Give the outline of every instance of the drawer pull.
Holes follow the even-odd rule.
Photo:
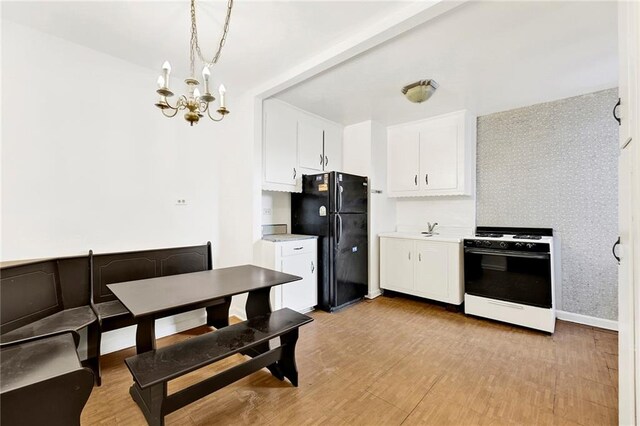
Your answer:
[[[296,247],[292,250],[297,250],[295,251],[299,250],[302,250],[304,248],[302,247]]]
[[[311,272],[313,273],[315,270],[315,266],[313,260],[311,263]]]
[[[523,310],[524,308],[523,306],[515,305],[493,301],[488,301],[489,304],[493,304],[499,306],[511,308],[516,309]]]

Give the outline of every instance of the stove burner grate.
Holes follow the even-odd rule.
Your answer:
[[[539,240],[543,237],[536,235],[515,235],[514,234],[513,239],[526,239]]]
[[[476,233],[475,236],[478,237],[497,238],[503,237],[504,235],[505,234],[495,233]]]

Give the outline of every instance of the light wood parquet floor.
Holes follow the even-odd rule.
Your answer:
[[[337,313],[313,312],[315,321],[301,329],[296,353],[300,378],[298,389],[279,381],[264,369],[165,418],[169,425],[257,424],[361,424],[506,425],[600,425],[617,424],[617,333],[559,321],[554,336],[446,311],[443,307],[410,299],[381,297],[356,304]],[[103,386],[94,389],[81,418],[83,425],[145,425],[145,420],[127,391],[133,380],[122,360],[134,353],[132,348],[103,357]],[[238,355],[169,383],[169,391],[173,392],[241,361],[242,356]],[[210,330],[205,326],[159,340],[160,347]]]

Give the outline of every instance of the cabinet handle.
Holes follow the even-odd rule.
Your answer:
[[[313,260],[311,263],[311,272],[313,273],[315,270],[315,266]]]
[[[327,166],[329,161],[328,158],[328,156],[325,156],[325,161],[324,165]]]
[[[297,172],[295,166],[293,169],[293,179],[295,179],[297,175]]]
[[[621,125],[621,118],[618,116],[617,111],[617,110],[621,103],[621,98],[619,98],[618,101],[614,107],[612,112],[614,119],[619,123],[617,124]]]
[[[295,251],[299,250],[302,250],[304,248],[302,247],[296,247],[292,250],[297,250]]]
[[[323,165],[324,161],[323,155],[321,153],[320,155],[320,165]]]
[[[418,175],[416,174],[414,178],[414,183],[416,187],[418,184]]]
[[[411,252],[408,252],[408,259],[411,260]]]
[[[612,252],[613,256],[620,265],[620,258],[616,253],[616,248],[620,243],[621,241],[619,236],[617,240],[614,244],[612,248]]]
[[[421,253],[419,253],[419,260],[421,263]]]
[[[425,174],[425,182],[427,186],[429,184],[428,179],[428,174],[429,173]]]

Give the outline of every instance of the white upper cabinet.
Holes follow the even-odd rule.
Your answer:
[[[299,165],[303,172],[310,173],[317,173],[323,171],[324,159],[323,149],[324,131],[322,123],[310,116],[299,114],[298,123],[298,141]]]
[[[640,5],[636,2],[618,2],[619,13],[618,18],[620,67],[619,68],[619,89],[620,105],[617,109],[616,114],[620,121],[620,147],[622,148],[630,143],[636,124],[637,114],[631,113],[640,109],[640,100],[638,96],[640,76],[638,68],[640,67],[640,45],[637,24],[633,24],[640,14]]]
[[[263,182],[265,186],[272,185],[274,189],[279,189],[278,186],[282,186],[281,190],[291,189],[295,190],[296,180],[299,175],[297,161],[297,120],[296,113],[285,105],[277,101],[268,100],[264,102],[263,139],[264,143],[263,156]]]
[[[416,122],[388,127],[388,177],[389,193],[390,197],[419,196],[466,195],[472,194],[475,177],[475,151],[476,121],[474,116],[465,111],[460,111]]]
[[[397,126],[389,128],[388,133],[388,189],[390,193],[402,193],[419,190],[419,181],[418,177],[419,161],[419,130],[417,126]]]
[[[342,142],[343,134],[343,127],[338,124],[326,121],[324,123],[324,171],[342,171],[342,154],[343,146]]]
[[[301,192],[301,175],[306,174],[314,174],[334,170],[340,170],[342,166],[342,139],[343,127],[339,124],[326,120],[303,111],[277,100],[270,99],[263,102],[263,190],[294,192]]]

